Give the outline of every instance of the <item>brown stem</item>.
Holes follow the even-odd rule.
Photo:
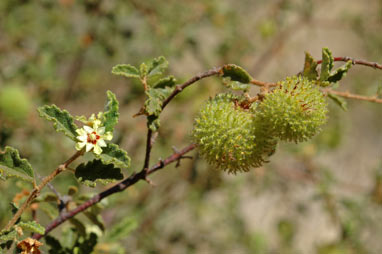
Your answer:
[[[267,88],[271,87],[275,87],[279,85],[276,83],[271,83],[260,81],[261,80],[252,79],[250,82],[251,84],[262,87],[267,87]]]
[[[83,154],[83,151],[77,151],[75,154],[62,164],[57,167],[51,174],[45,177],[39,185],[34,188],[30,194],[27,199],[18,210],[16,213],[6,226],[4,230],[9,230],[17,221],[32,202],[39,194],[42,189],[59,174],[65,170],[73,161]]]
[[[362,65],[375,68],[376,69],[381,69],[382,71],[382,64],[379,64],[375,62],[371,62],[363,60],[356,59],[349,57],[334,57],[334,61],[340,61],[345,62],[352,61],[352,64],[355,65]],[[318,60],[317,63],[317,64],[321,64],[322,62],[322,60]]]
[[[195,76],[184,83],[180,85],[177,85],[174,90],[164,101],[162,107],[163,110],[169,102],[178,94],[185,88],[198,81],[201,79],[212,76],[221,74],[222,67],[219,68],[215,68],[206,72],[200,74]]]
[[[353,99],[367,101],[377,103],[382,103],[382,99],[381,99],[376,96],[371,96],[371,97],[354,94],[352,94],[349,92],[343,92],[337,91],[330,89],[326,89],[322,91],[327,94],[328,93],[337,95],[338,96],[350,99]]]
[[[61,214],[46,227],[45,231],[45,235],[36,234],[32,237],[38,240],[60,225],[67,220],[71,218],[85,210],[95,204],[99,202],[103,199],[115,193],[121,192],[141,180],[145,180],[145,177],[161,169],[170,164],[183,158],[183,155],[193,150],[197,146],[194,144],[192,144],[179,151],[174,153],[170,156],[165,159],[159,162],[152,167],[146,172],[143,170],[138,173],[133,174],[119,183],[94,196],[90,199],[74,209],[67,212]]]
[[[148,169],[150,161],[151,150],[154,142],[153,137],[153,133],[151,129],[148,129],[147,136],[146,146],[146,150],[144,164],[142,171],[143,169],[146,173],[148,170]]]

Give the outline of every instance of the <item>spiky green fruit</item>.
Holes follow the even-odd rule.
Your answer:
[[[276,144],[274,140],[257,129],[254,122],[254,107],[250,107],[240,104],[245,98],[229,94],[219,94],[214,98],[210,99],[201,109],[195,120],[193,132],[194,141],[198,144],[199,152],[213,167],[227,171],[230,173],[236,173],[242,171],[247,171],[252,167],[259,167],[265,162],[266,156],[274,151]]]
[[[328,109],[324,96],[317,86],[307,79],[302,77],[293,76],[281,82],[278,87],[266,95],[262,102],[259,104],[256,116],[257,121],[263,126],[263,128],[281,140],[288,141],[299,142],[308,140],[320,131],[322,125],[326,122]]]

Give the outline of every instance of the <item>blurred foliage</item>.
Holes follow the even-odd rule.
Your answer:
[[[111,75],[112,66],[121,63],[136,65],[161,54],[170,60],[169,71],[181,82],[199,72],[228,63],[242,65],[254,78],[272,82],[301,71],[305,51],[311,52],[315,60],[321,58],[321,47],[329,47],[335,56],[349,56],[382,63],[382,34],[375,31],[381,30],[382,4],[380,0],[360,1],[306,0],[249,1],[219,0],[170,0],[165,3],[152,0],[57,0],[1,0],[0,6],[0,150],[10,145],[19,149],[21,158],[28,158],[38,175],[45,176],[73,153],[74,143],[54,132],[53,128],[38,118],[37,106],[53,103],[78,115],[88,115],[102,110],[105,90],[113,90],[120,102],[120,121],[114,133],[114,142],[130,153],[132,170],[138,170],[143,163],[145,142],[145,122],[143,117],[132,118],[139,110],[146,95],[139,80],[127,80]],[[140,183],[122,193],[113,195],[55,230],[44,242],[43,250],[53,254],[58,246],[66,253],[204,253],[308,253],[329,254],[382,253],[379,236],[382,232],[381,213],[382,194],[381,127],[381,106],[357,101],[348,101],[347,112],[331,105],[329,122],[314,140],[294,146],[281,144],[271,163],[243,175],[229,176],[212,169],[195,154],[193,160],[183,160],[178,170],[171,166],[152,178],[156,188]],[[151,163],[172,153],[172,146],[181,147],[189,143],[193,117],[204,100],[225,89],[217,79],[211,78],[184,90],[161,116],[161,127]],[[74,208],[105,187],[90,188],[78,184],[73,173],[65,173],[52,182],[60,197],[47,187],[34,203],[38,210],[31,209],[22,216],[24,221],[36,220],[43,226],[59,214],[60,210]],[[374,95],[382,85],[381,72],[354,65],[341,84],[342,88],[366,95]],[[11,202],[22,203],[32,186],[17,179],[4,181],[0,180],[0,229],[11,217]]]

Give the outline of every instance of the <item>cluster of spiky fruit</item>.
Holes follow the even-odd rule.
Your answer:
[[[260,167],[275,150],[278,140],[298,142],[307,140],[313,136],[320,130],[320,126],[326,122],[327,105],[323,95],[316,86],[308,80],[301,77],[292,77],[280,82],[278,87],[264,95],[263,99],[254,103],[249,103],[245,97],[231,94],[220,94],[209,100],[201,109],[195,120],[193,135],[194,140],[198,145],[200,153],[213,167],[233,173],[248,171],[251,167]]]

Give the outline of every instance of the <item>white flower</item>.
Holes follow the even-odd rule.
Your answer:
[[[105,142],[105,140],[111,140],[112,138],[112,133],[110,132],[106,132],[105,134],[105,127],[98,127],[98,124],[93,124],[93,128],[90,127],[86,125],[81,128],[76,130],[77,134],[78,134],[77,139],[79,142],[76,143],[76,149],[79,150],[83,149],[85,147],[86,152],[90,152],[93,148],[93,152],[97,155],[99,155],[103,152],[101,147],[105,147],[107,146]]]
[[[85,116],[78,116],[77,115],[76,120],[80,121],[89,126],[95,129],[96,129],[101,126],[102,122],[101,119],[103,119],[103,112],[99,112],[96,117],[94,113],[87,119]]]

